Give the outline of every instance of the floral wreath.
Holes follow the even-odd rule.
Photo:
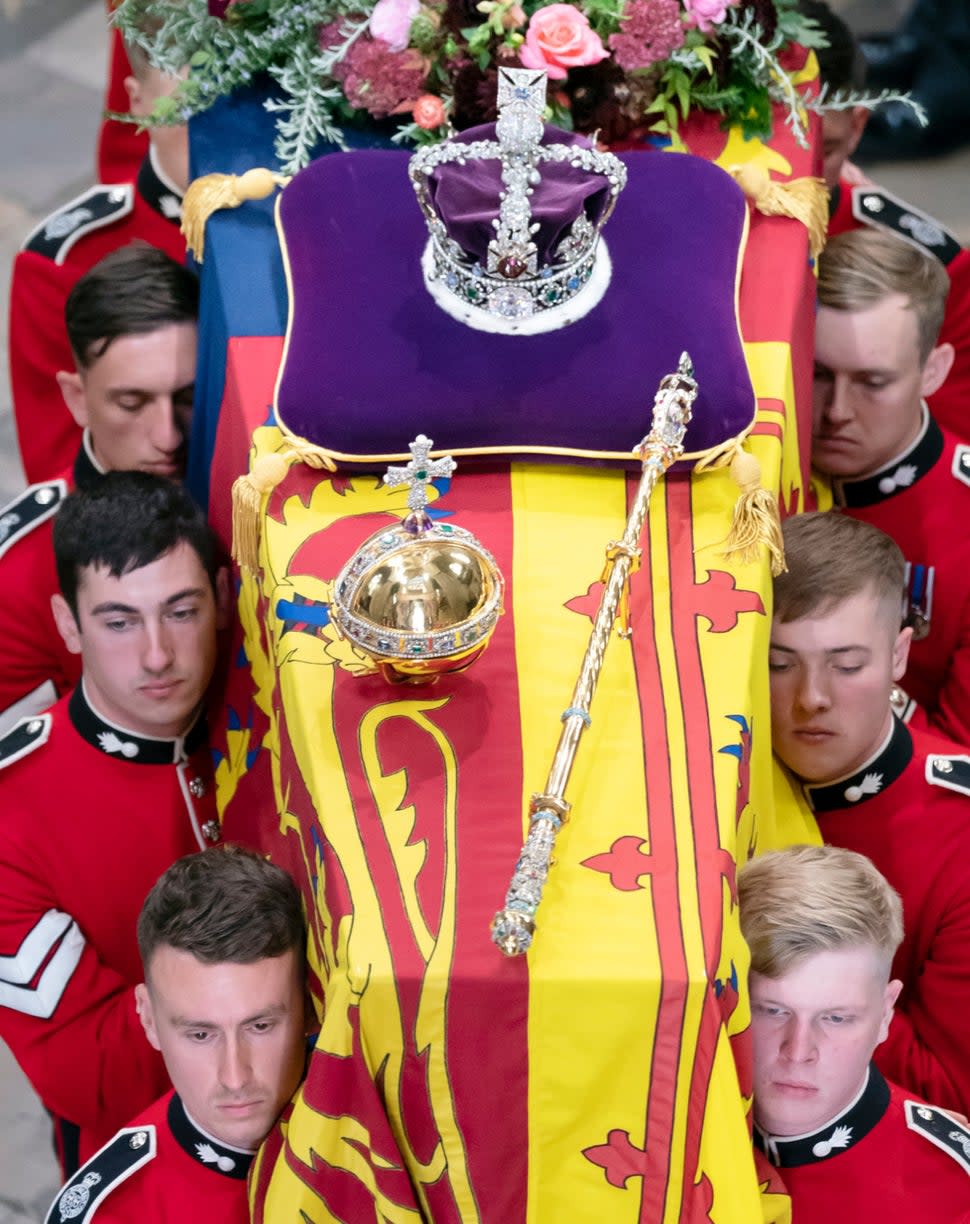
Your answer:
[[[692,108],[719,114],[749,137],[770,138],[776,102],[799,144],[806,144],[806,110],[878,104],[891,96],[866,97],[856,94],[811,97],[799,90],[786,66],[792,47],[814,48],[828,45],[817,24],[798,10],[798,0],[575,0],[571,3],[517,0],[123,0],[112,18],[127,40],[142,47],[156,66],[174,75],[189,66],[189,75],[171,96],[157,101],[150,123],[179,124],[265,72],[279,89],[264,105],[277,115],[276,153],[286,174],[307,164],[320,140],[347,147],[346,129],[390,119],[393,140],[424,144],[494,118],[498,64],[546,70],[550,81],[549,121],[565,129],[598,134],[606,144],[650,135],[673,136]]]

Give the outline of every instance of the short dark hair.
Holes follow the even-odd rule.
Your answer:
[[[113,471],[105,474],[91,488],[74,490],[67,496],[54,520],[53,543],[58,579],[62,594],[76,617],[79,571],[90,566],[103,567],[116,578],[154,562],[184,541],[195,551],[214,589],[221,558],[216,539],[202,512],[183,487],[160,476],[138,471]]]
[[[799,0],[798,9],[803,15],[815,21],[827,39],[828,46],[815,48],[821,83],[827,86],[830,93],[853,90],[861,91],[865,87],[866,73],[866,61],[858,41],[848,24],[822,0]]]
[[[168,325],[197,322],[200,287],[196,275],[161,250],[139,241],[113,251],[101,260],[75,283],[65,304],[65,321],[69,342],[79,370],[87,368],[103,355],[114,340],[124,336],[149,333]]]
[[[884,532],[872,525],[836,511],[801,513],[786,519],[782,527],[787,571],[774,578],[774,618],[782,624],[825,613],[847,599],[870,590],[890,609],[897,631],[902,621],[904,596],[905,562],[899,546]]]
[[[305,972],[306,925],[299,889],[286,871],[256,853],[239,846],[229,845],[205,850],[177,860],[156,882],[145,901],[138,920],[137,937],[146,979],[153,954],[161,945],[189,953],[204,964],[249,964],[294,950]]]

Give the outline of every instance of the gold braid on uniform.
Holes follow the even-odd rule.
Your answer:
[[[205,226],[212,214],[222,209],[235,208],[249,200],[263,199],[269,196],[276,186],[284,187],[290,179],[264,168],[254,168],[239,176],[230,174],[212,173],[193,180],[188,187],[183,200],[181,229],[188,247],[201,264],[204,257]]]

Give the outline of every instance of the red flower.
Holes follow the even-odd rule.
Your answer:
[[[348,100],[353,107],[365,110],[376,118],[411,111],[419,97],[424,93],[428,65],[420,53],[413,49],[394,52],[387,43],[364,34],[357,38],[345,55],[333,68],[333,75],[340,83]],[[320,48],[326,49],[339,44],[342,22],[334,22],[319,31]]]
[[[414,122],[420,127],[427,130],[432,130],[445,122],[446,116],[444,106],[440,98],[432,94],[423,94],[416,102],[413,109]]]

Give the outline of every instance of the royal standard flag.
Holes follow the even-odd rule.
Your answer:
[[[220,739],[219,796],[227,838],[256,843],[296,875],[308,903],[312,981],[321,1030],[295,1105],[261,1152],[251,1180],[255,1220],[553,1224],[601,1219],[622,1224],[745,1224],[789,1218],[783,1187],[752,1156],[746,949],[739,932],[734,885],[737,864],[766,848],[818,838],[803,810],[774,803],[766,668],[771,576],[765,549],[751,562],[724,555],[738,489],[727,469],[672,475],[655,489],[630,594],[631,637],[613,635],[568,791],[573,810],[559,837],[532,948],[525,957],[505,959],[489,938],[527,829],[528,796],[543,786],[599,600],[605,548],[622,534],[637,478],[615,470],[514,463],[464,470],[435,484],[431,512],[473,532],[494,555],[507,580],[506,610],[485,654],[468,672],[417,687],[389,687],[335,629],[330,615],[335,575],[369,535],[406,515],[406,490],[385,487],[375,475],[334,475],[297,465],[261,505],[258,564],[240,574],[241,632]],[[789,511],[801,506],[805,455],[794,409],[809,375],[812,271],[803,227],[791,219],[754,216],[741,288],[741,323],[759,413],[749,442],[765,483]],[[264,337],[232,340],[214,473],[231,472],[253,425],[251,462],[283,450],[284,438],[267,412],[282,344]],[[804,173],[806,155],[728,138],[723,157],[755,161],[774,174]]]

